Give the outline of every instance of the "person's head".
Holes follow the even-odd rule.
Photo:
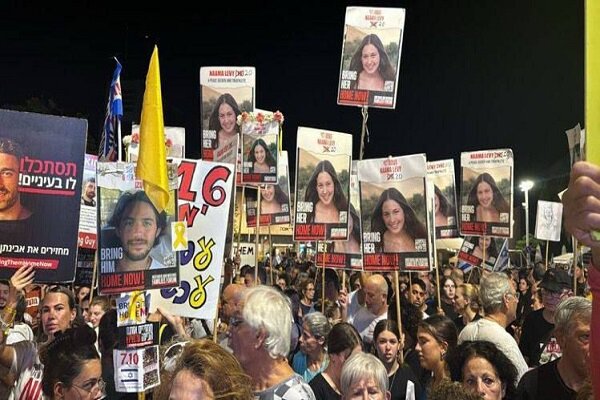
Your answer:
[[[165,231],[166,225],[166,214],[164,211],[160,213],[158,212],[144,191],[124,192],[119,199],[108,224],[114,227],[117,236],[120,240],[123,248],[124,258],[129,261],[140,261],[146,259],[153,247],[159,243],[161,234]]]
[[[76,316],[76,312],[74,296],[70,290],[61,286],[54,286],[47,291],[42,301],[41,312],[41,320],[43,331],[50,339],[54,338],[57,332],[64,331],[70,327]]]
[[[464,274],[463,270],[459,268],[453,267],[450,276],[455,282],[458,285],[464,283]]]
[[[118,342],[117,330],[114,328],[117,324],[117,313],[116,309],[109,309],[102,317],[98,326],[98,347],[104,361],[112,358],[113,350],[116,346]]]
[[[446,217],[453,215],[454,211],[452,206],[444,195],[438,187],[437,185],[434,185],[434,210],[436,214],[440,214]]]
[[[562,360],[569,369],[576,371],[581,375],[587,375],[590,358],[590,349],[589,344],[591,324],[591,312],[592,308],[591,301],[583,297],[576,296],[565,299],[558,305],[554,314],[554,318],[555,328],[554,332],[562,352]]]
[[[527,278],[525,277],[520,277],[519,280],[518,287],[518,291],[523,294],[524,294],[529,291],[529,290],[531,286]]]
[[[237,312],[241,311],[241,304],[244,292],[246,288],[244,285],[238,284],[228,284],[223,290],[221,302],[223,317],[227,320]]]
[[[408,298],[410,303],[418,307],[422,307],[424,303],[427,298],[426,284],[422,279],[418,278],[413,278],[412,283],[410,287],[409,294]]]
[[[342,322],[333,326],[326,340],[326,346],[330,361],[330,365],[333,364],[337,371],[341,371],[343,365],[348,358],[355,353],[362,352],[362,340],[359,333],[354,326],[346,322]]]
[[[315,286],[312,279],[308,278],[300,282],[299,287],[300,292],[302,296],[302,298],[305,302],[307,301],[311,302],[314,301],[315,293]]]
[[[301,350],[306,354],[310,354],[312,355],[324,352],[325,341],[331,329],[331,325],[325,315],[320,312],[315,312],[305,315],[303,319],[302,334],[299,339]]]
[[[350,284],[350,291],[353,291],[361,289],[360,272],[355,272],[350,275],[350,280],[349,278]]]
[[[453,321],[447,317],[440,315],[433,315],[419,323],[417,333],[417,343],[415,349],[418,353],[420,365],[424,368],[431,371],[437,371],[444,365],[447,352],[457,346],[457,329]]]
[[[403,195],[395,188],[388,188],[382,192],[373,212],[371,219],[371,232],[381,232],[381,240],[383,240],[383,235],[387,230],[394,234],[398,234],[404,231],[413,239],[418,238],[427,238],[427,232],[425,226],[418,219],[414,211],[410,206]]]
[[[237,359],[246,371],[254,366],[257,359],[282,359],[288,355],[290,348],[292,317],[289,300],[281,293],[273,288],[265,286],[256,286],[245,291],[243,302],[242,311],[230,319],[229,338],[229,345]]]
[[[460,382],[456,382],[448,380],[444,380],[432,388],[431,394],[428,396],[428,400],[446,400],[450,399],[455,400],[481,400],[480,396],[464,388]]]
[[[20,204],[20,196],[18,188],[20,165],[20,160],[23,154],[20,144],[11,138],[0,137],[0,213],[8,211],[18,204]]]
[[[391,396],[388,390],[388,378],[386,369],[382,362],[376,357],[368,353],[358,352],[350,357],[343,366],[340,379],[340,389],[343,400],[358,399],[385,400],[389,400]]]
[[[81,315],[85,322],[90,322],[90,295],[89,295],[80,301],[79,306],[81,311]]]
[[[504,398],[515,399],[516,391],[515,383],[518,376],[516,368],[509,358],[492,343],[485,341],[467,341],[462,343],[448,354],[447,360],[452,380],[461,382],[465,388],[480,395],[486,400],[500,400]]]
[[[96,335],[93,329],[84,325],[77,328],[71,328],[57,334],[53,342],[48,345],[42,357],[42,363],[47,366],[43,369],[42,388],[44,395],[51,399],[78,400],[83,399],[100,399],[104,394],[104,382],[102,378],[102,370],[99,356],[94,344],[96,340]]]
[[[551,268],[546,271],[539,286],[542,290],[542,301],[544,305],[544,308],[551,312],[555,311],[558,304],[565,298],[572,295],[571,287],[571,279],[567,271],[559,268]]]
[[[251,162],[259,164],[266,164],[269,166],[276,166],[276,161],[269,149],[265,141],[261,138],[255,140],[251,148],[247,159]]]
[[[532,297],[531,307],[533,311],[536,311],[542,308],[543,308],[542,295],[542,290],[543,289],[539,288],[534,291],[533,290],[531,295]]]
[[[90,177],[84,181],[83,190],[83,197],[88,200],[91,200],[95,198],[96,194],[96,182],[95,177]]]
[[[467,204],[477,206],[481,206],[485,208],[494,208],[499,212],[508,212],[509,208],[510,208],[499,189],[494,179],[490,174],[486,172],[479,175],[475,180],[473,187],[472,187],[468,197]]]
[[[0,309],[2,309],[5,307],[8,300],[9,295],[10,291],[10,282],[7,280],[0,280]]]
[[[457,287],[456,292],[454,305],[456,312],[462,315],[469,309],[478,314],[480,308],[479,291],[478,286],[471,284],[462,284]]]
[[[386,319],[378,322],[374,328],[373,341],[377,357],[388,367],[392,365],[397,361],[399,352],[402,352],[404,345],[404,337],[399,331],[398,325],[394,320]]]
[[[197,399],[240,399],[247,400],[252,399],[251,386],[251,380],[243,371],[234,356],[212,341],[207,339],[199,339],[187,343],[178,359],[175,369],[169,375],[172,379],[167,383],[170,387],[169,400]]]
[[[455,296],[456,292],[456,285],[453,279],[448,276],[442,280],[442,295],[445,299],[449,300],[453,300]]]
[[[89,320],[94,328],[98,327],[101,319],[105,312],[107,312],[110,308],[110,302],[108,298],[104,296],[98,296],[94,297],[89,307]]]
[[[336,207],[338,211],[346,211],[348,208],[348,203],[337,174],[331,162],[327,160],[321,160],[316,166],[314,171],[307,184],[305,195],[305,201],[310,202],[314,205],[320,202],[327,207],[332,204]]]
[[[365,296],[365,304],[370,312],[376,315],[380,315],[387,310],[387,305],[388,285],[384,277],[378,274],[375,274],[368,277],[366,281],[364,290]]]
[[[209,129],[215,131],[218,139],[218,135],[221,130],[227,134],[239,133],[239,129],[237,123],[237,116],[241,114],[241,111],[236,101],[230,93],[223,93],[217,100],[214,108],[209,119]]]
[[[276,284],[282,289],[280,290],[284,290],[288,287],[289,283],[289,279],[286,273],[281,273],[279,275],[278,273]]]
[[[352,71],[356,71],[358,75],[364,71],[368,74],[374,74],[378,72],[384,81],[394,80],[396,75],[394,66],[392,64],[379,37],[375,34],[368,34],[363,39],[356,51],[351,60],[349,69]]]
[[[506,315],[507,323],[513,322],[516,317],[516,310],[518,301],[515,290],[506,274],[494,272],[483,277],[480,282],[480,298],[483,309],[486,314],[492,314],[501,313]]]
[[[80,304],[83,299],[87,297],[89,297],[89,295],[91,291],[90,287],[85,285],[77,288],[76,293],[76,298],[77,304]]]

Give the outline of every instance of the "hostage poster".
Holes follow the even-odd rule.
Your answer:
[[[454,163],[453,159],[427,162],[427,176],[434,186],[434,211],[436,239],[454,238],[458,236],[456,197]]]
[[[358,161],[358,177],[360,184],[363,242],[363,265],[365,270],[377,271],[398,270],[412,271],[429,270],[432,263],[429,249],[432,244],[429,233],[429,226],[426,183],[426,161],[424,154]]]
[[[240,118],[242,137],[242,157],[243,161],[242,172],[242,184],[276,184],[278,176],[277,170],[278,166],[278,145],[280,129],[280,124],[283,120],[283,116],[280,112],[272,113],[269,112],[265,113],[260,112],[255,115],[254,113],[242,113]]]
[[[348,236],[349,186],[352,151],[352,136],[348,134],[311,128],[299,127],[297,138],[296,175],[294,240],[299,241],[332,240],[346,240]]]
[[[158,212],[143,189],[143,183],[135,178],[135,164],[127,163],[99,163],[97,165],[97,182],[99,197],[100,246],[99,251],[99,290],[103,295],[138,290],[176,286],[179,281],[178,257],[172,246],[172,223],[177,220],[175,201],[176,173],[169,172],[171,195],[166,210]]]
[[[341,105],[365,106],[391,109],[395,108],[405,17],[405,10],[401,8],[347,7],[345,19],[337,103]]]
[[[256,75],[254,67],[201,67],[200,72],[202,150],[202,159],[206,161],[216,160],[215,153],[227,146],[232,141],[239,138],[240,128],[237,122],[237,117],[243,112],[253,112],[255,103],[255,83]]]
[[[82,181],[87,128],[87,120],[4,110],[0,111],[0,279],[10,278],[16,269],[25,265],[33,265],[36,270],[36,282],[65,282],[74,280],[78,239],[79,214],[81,203]]]
[[[338,241],[319,241],[317,248],[317,265],[329,268],[343,268],[357,270],[362,270],[361,225],[360,192],[357,171],[357,162],[353,160],[350,178],[350,206],[348,222],[349,222],[349,236],[348,240]]]
[[[513,171],[514,164],[513,153],[511,149],[500,149],[461,153],[461,218],[460,229],[461,235],[489,236],[511,238],[512,234]]]

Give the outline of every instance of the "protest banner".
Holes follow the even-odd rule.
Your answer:
[[[535,231],[535,237],[541,240],[554,241],[560,241],[562,218],[562,213],[563,207],[562,203],[538,200],[537,207]]]
[[[432,264],[430,248],[432,244],[429,232],[431,220],[427,218],[428,212],[426,181],[426,161],[424,154],[358,161],[358,178],[360,183],[363,242],[363,265],[365,270],[378,271],[398,270],[411,271],[429,270]]]
[[[461,218],[460,229],[461,235],[472,236],[512,237],[513,174],[514,164],[513,153],[511,149],[500,149],[461,153]]]
[[[99,255],[99,291],[103,294],[121,293],[136,290],[177,286],[179,282],[178,258],[171,245],[171,225],[177,218],[175,203],[176,173],[169,172],[170,200],[165,210],[159,213],[142,188],[142,182],[134,177],[135,165],[130,163],[97,163],[97,183],[99,195],[100,246]]]
[[[97,249],[97,218],[96,195],[96,167],[98,156],[85,154],[80,214],[79,226],[78,247],[86,249]]]
[[[241,127],[242,139],[242,157],[243,161],[242,174],[242,184],[276,184],[278,178],[277,167],[278,169],[279,138],[280,128],[283,121],[283,115],[279,112],[274,113],[268,112],[264,113],[260,112],[256,114],[252,113],[243,112],[238,119],[238,123]]]
[[[458,236],[456,196],[454,164],[454,159],[427,162],[427,173],[428,179],[434,184],[434,197],[435,205],[434,210],[436,239],[454,238]]]
[[[257,191],[261,189],[260,222],[260,227],[272,225],[285,224],[289,224],[291,220],[290,215],[290,200],[288,162],[288,156],[287,151],[282,151],[278,159],[278,183],[273,185],[261,185],[259,189],[254,189],[249,187],[245,188],[246,219],[248,227],[256,227],[256,216],[258,212],[257,205]]]
[[[383,108],[395,108],[405,17],[405,8],[347,7],[345,19],[337,103],[341,105],[353,105]]]
[[[180,252],[180,286],[169,289],[150,291],[150,303],[153,310],[158,306],[162,306],[174,314],[186,317],[212,319],[216,315],[222,271],[226,230],[234,180],[233,165],[198,160],[176,159],[172,162],[178,166],[179,186],[178,194],[179,224],[175,231],[185,232],[186,239],[176,234],[173,240],[173,249],[183,244],[184,250]]]
[[[344,240],[348,239],[349,182],[352,153],[352,136],[348,134],[303,127],[299,127],[297,136],[296,177],[295,195],[296,203],[294,233],[294,240],[299,241],[330,240]]]
[[[134,393],[143,392],[160,384],[159,353],[159,346],[150,346],[148,347],[139,349],[121,350],[117,349],[113,350],[113,361],[115,385],[115,391],[122,393]]]
[[[255,83],[256,75],[254,67],[201,67],[200,72],[202,150],[202,159],[206,161],[216,161],[214,153],[226,146],[234,138],[239,138],[239,127],[237,123],[237,117],[243,112],[253,112],[255,103]]]
[[[487,236],[466,236],[458,254],[458,259],[468,263],[472,266],[482,267],[490,271],[494,270],[497,260],[501,253],[502,247],[506,239],[500,238],[494,238]]]
[[[3,189],[0,193],[0,279],[9,279],[20,266],[31,265],[36,269],[36,282],[72,282],[75,273],[81,193],[87,126],[87,120],[4,110],[0,110],[0,167]]]

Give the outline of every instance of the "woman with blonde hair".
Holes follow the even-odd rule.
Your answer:
[[[482,317],[480,313],[481,306],[479,298],[479,290],[477,286],[472,284],[460,284],[456,290],[454,306],[455,310],[459,315],[454,321],[459,333],[469,323],[479,319]]]
[[[162,371],[162,384],[153,396],[158,400],[209,399],[249,400],[253,398],[250,377],[244,373],[240,365],[234,356],[209,339],[192,340],[186,344],[172,372]]]

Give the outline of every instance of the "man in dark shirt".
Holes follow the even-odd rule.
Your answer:
[[[527,372],[520,381],[518,387],[518,400],[548,399],[559,400],[575,399],[578,392],[589,378],[590,346],[589,348],[591,313],[592,306],[590,301],[582,297],[572,297],[562,301],[557,308],[554,316],[555,326],[554,333],[562,351],[562,357],[542,365]]]
[[[554,329],[554,313],[561,300],[572,295],[571,286],[571,279],[566,271],[558,268],[548,269],[540,284],[542,291],[542,300],[544,308],[530,313],[524,320],[519,346],[522,353],[529,366],[533,367],[560,358],[561,350],[553,333]]]

